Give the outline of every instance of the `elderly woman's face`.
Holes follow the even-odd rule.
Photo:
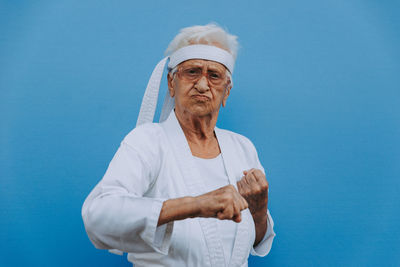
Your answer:
[[[221,105],[225,106],[230,91],[231,85],[229,78],[226,74],[226,68],[222,64],[213,61],[198,59],[192,59],[184,62],[179,65],[177,71],[173,77],[168,76],[168,82],[170,95],[175,98],[175,105],[178,110],[182,112],[188,112],[194,115],[201,116],[209,115],[218,111]]]

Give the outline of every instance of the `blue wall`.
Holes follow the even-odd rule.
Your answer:
[[[126,259],[94,248],[86,236],[81,219],[81,206],[86,196],[103,175],[122,138],[134,127],[144,89],[153,68],[162,57],[165,48],[180,28],[215,21],[239,37],[241,46],[234,77],[235,84],[226,108],[219,118],[219,126],[247,135],[256,144],[270,184],[270,209],[275,222],[277,235],[271,253],[265,258],[251,258],[250,266],[400,266],[400,91],[400,26],[398,1],[347,1],[343,0],[315,1],[161,1],[0,1],[0,225],[0,266],[130,266]]]

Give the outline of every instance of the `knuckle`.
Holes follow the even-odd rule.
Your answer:
[[[267,190],[268,190],[269,186],[267,182],[266,184],[262,185],[262,187],[261,187],[264,191]]]
[[[228,216],[229,219],[233,218],[235,214],[233,210],[232,209],[229,213],[229,218]]]
[[[227,191],[231,193],[232,191],[233,193],[234,187],[234,186],[230,184],[230,185],[227,186]]]
[[[261,187],[256,187],[253,191],[254,194],[257,195],[262,193],[263,191],[262,192]]]

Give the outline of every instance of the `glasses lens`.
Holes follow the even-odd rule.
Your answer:
[[[183,69],[182,73],[184,78],[191,81],[194,80],[195,80],[200,78],[202,74],[202,69],[200,68],[185,68],[187,69]]]
[[[188,82],[195,82],[199,80],[203,75],[203,69],[198,67],[187,67],[178,71],[180,74],[181,78],[187,81]],[[221,73],[220,71],[212,70],[208,70],[206,74],[206,77],[210,83],[214,85],[218,85],[222,84],[226,77],[225,73]]]

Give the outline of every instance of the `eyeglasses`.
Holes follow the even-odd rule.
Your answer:
[[[180,78],[187,82],[194,83],[198,81],[204,75],[205,75],[208,81],[213,85],[218,86],[222,84],[225,80],[227,76],[225,72],[222,72],[214,70],[207,70],[205,73],[201,67],[197,67],[189,66],[190,67],[182,68],[178,68],[177,72]]]

